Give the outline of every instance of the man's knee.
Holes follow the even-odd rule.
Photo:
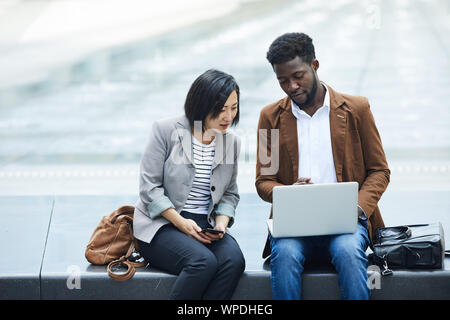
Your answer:
[[[298,244],[296,239],[284,238],[272,242],[271,261],[276,262],[281,265],[287,265],[291,263],[295,263],[298,264],[303,265],[305,261],[305,257],[302,248],[302,246]]]
[[[334,239],[330,247],[330,254],[332,258],[332,261],[342,261],[348,264],[357,264],[361,263],[365,264],[367,261],[367,257],[365,253],[365,248],[351,235],[344,235]]]

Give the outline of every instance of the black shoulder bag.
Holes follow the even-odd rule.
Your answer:
[[[377,228],[373,241],[373,253],[369,255],[369,259],[383,270],[381,275],[392,275],[391,267],[408,268],[438,269],[443,267],[445,252],[444,234],[441,222],[431,224],[410,225],[393,227]]]

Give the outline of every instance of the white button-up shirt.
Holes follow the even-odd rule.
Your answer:
[[[299,158],[298,178],[306,178],[310,177],[312,182],[316,184],[323,183],[336,183],[337,180],[332,150],[329,115],[330,111],[330,97],[327,87],[323,85],[326,92],[322,106],[314,113],[312,117],[302,110],[292,100],[292,111],[297,120],[297,129]],[[363,220],[367,219],[366,214],[358,204],[358,206],[363,211],[359,218]]]
[[[323,183],[332,183],[337,182],[332,150],[331,139],[329,115],[330,111],[330,99],[328,91],[324,84],[326,92],[324,99],[323,105],[314,113],[312,117],[302,110],[292,100],[292,111],[297,120],[297,127],[299,160],[298,177],[306,178],[311,176],[311,182],[316,184]]]

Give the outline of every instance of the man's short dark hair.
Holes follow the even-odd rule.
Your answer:
[[[297,56],[301,58],[303,62],[311,64],[315,57],[315,52],[313,43],[311,38],[307,35],[303,33],[287,33],[280,36],[272,42],[267,53],[267,59],[271,64],[271,65],[284,63],[289,61],[293,59]]]
[[[202,74],[193,82],[187,95],[185,103],[185,114],[189,121],[192,129],[194,125],[194,121],[202,121],[203,129],[204,130],[205,119],[210,114],[213,119],[219,115],[226,101],[232,92],[236,91],[237,95],[238,107],[237,113],[231,125],[236,125],[239,121],[239,87],[233,76],[215,69],[210,69]]]

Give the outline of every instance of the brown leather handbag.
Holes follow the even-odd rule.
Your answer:
[[[86,248],[85,253],[86,259],[91,263],[97,265],[108,265],[107,270],[110,277],[118,281],[124,281],[130,279],[134,275],[136,267],[143,267],[147,264],[135,250],[138,250],[136,238],[134,238],[132,226],[133,224],[134,206],[122,206],[107,216],[104,216],[97,227],[94,231]],[[115,273],[112,268],[118,265],[123,265],[127,267],[126,273]],[[139,262],[135,261],[143,260]]]

